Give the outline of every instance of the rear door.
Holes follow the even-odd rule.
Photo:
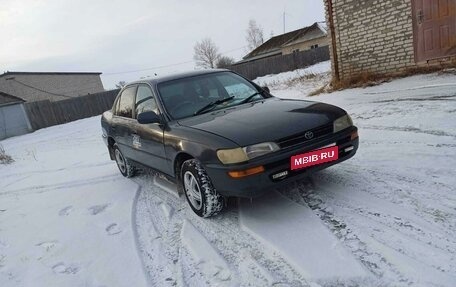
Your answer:
[[[416,61],[421,62],[434,59],[456,55],[456,0],[413,0],[413,20]]]
[[[137,122],[133,117],[133,113],[134,103],[137,86],[135,84],[134,86],[130,86],[124,89],[118,99],[112,120],[111,131],[114,137],[115,142],[118,144],[119,148],[126,158],[133,159],[134,155],[133,142],[133,134],[135,130]]]
[[[134,160],[145,165],[166,173],[170,174],[170,167],[166,159],[164,144],[164,132],[162,124],[142,124],[136,123],[135,133],[133,134],[134,140],[133,146],[136,151]],[[140,113],[151,111],[155,112],[157,115],[161,116],[154,94],[148,85],[144,84],[138,85],[136,96],[134,114],[136,120]]]

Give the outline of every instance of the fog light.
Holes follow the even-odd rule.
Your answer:
[[[346,148],[345,147],[344,152],[349,152],[353,150],[355,148],[352,146]]]
[[[264,167],[263,166],[259,166],[257,167],[251,168],[246,170],[238,171],[232,171],[228,172],[229,176],[233,178],[239,178],[246,177],[252,175],[261,173],[265,171]]]

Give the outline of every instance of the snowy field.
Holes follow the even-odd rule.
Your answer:
[[[285,286],[456,286],[456,76],[449,74],[431,74],[400,79],[375,87],[348,90],[309,98],[338,105],[349,111],[359,129],[360,147],[355,157],[298,183],[274,191],[262,198],[231,203],[221,215],[210,219],[202,219],[193,214],[182,195],[178,195],[173,184],[161,178],[147,173],[132,179],[123,178],[109,157],[100,135],[99,116],[41,130],[31,134],[8,139],[0,142],[16,162],[10,165],[0,165],[0,286]],[[287,98],[303,98],[318,85],[316,81],[309,85],[292,80],[310,73],[317,74],[321,84],[328,76],[329,63],[323,63],[308,69],[260,78],[257,82],[269,85],[276,96]]]

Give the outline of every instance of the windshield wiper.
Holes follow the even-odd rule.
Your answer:
[[[257,92],[253,94],[246,98],[237,104],[239,105],[250,102],[254,97],[258,95],[262,95],[262,93],[261,92]]]
[[[216,106],[231,100],[234,99],[234,96],[231,96],[226,98],[218,100],[217,100],[206,105],[194,113],[194,115],[198,115],[204,112],[206,112],[212,110],[211,108],[215,108]]]

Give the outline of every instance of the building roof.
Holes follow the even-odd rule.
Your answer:
[[[325,27],[317,22],[313,24],[313,25],[273,37],[268,40],[245,56],[243,61],[239,62],[243,62],[246,60],[251,60],[264,57],[276,55],[281,53],[281,47],[282,47],[292,42],[305,37],[308,32],[313,31],[316,27],[320,30],[325,34],[327,34],[327,29],[323,28]]]
[[[0,77],[6,76],[19,75],[100,75],[103,73],[99,72],[21,72],[19,71],[13,72],[8,71],[0,75]]]
[[[12,104],[25,102],[23,99],[16,97],[0,91],[0,106],[8,105]]]
[[[62,99],[78,97],[83,95],[97,93],[104,90],[99,72],[22,72],[18,71],[12,72],[8,71],[0,75],[0,90],[7,94],[22,98],[27,102],[31,102],[43,100],[57,101]]]

